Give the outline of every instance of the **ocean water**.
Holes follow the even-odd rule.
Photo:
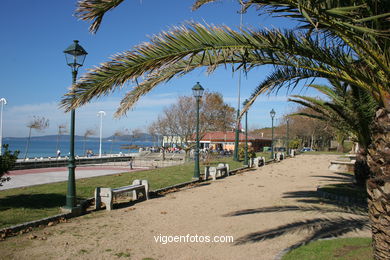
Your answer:
[[[61,151],[61,156],[65,156],[69,154],[69,140],[60,140],[57,145],[57,141],[37,139],[31,138],[29,146],[27,153],[27,158],[44,157],[56,157],[57,148]],[[121,146],[129,145],[129,142],[119,141],[111,142],[113,141],[102,140],[102,154],[113,154],[134,152],[138,152],[138,149],[121,149]],[[99,139],[94,139],[86,140],[85,144],[83,140],[75,139],[75,155],[81,156],[85,156],[85,150],[92,150],[95,155],[99,154]],[[18,158],[24,158],[26,150],[27,142],[27,138],[3,138],[3,144],[9,144],[9,150],[14,151],[19,150],[20,152]],[[130,143],[142,147],[149,147],[155,145],[151,142],[147,142],[136,141],[138,142]]]

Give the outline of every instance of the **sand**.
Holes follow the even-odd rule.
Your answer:
[[[299,221],[318,219],[326,219],[333,220],[338,217],[360,218],[356,215],[332,211],[327,213],[319,210],[306,211],[292,210],[276,210],[286,206],[303,207],[314,206],[324,208],[335,207],[329,204],[318,201],[315,197],[316,186],[330,183],[339,182],[341,177],[327,170],[330,161],[336,159],[335,155],[301,155],[294,158],[253,170],[191,188],[168,194],[162,197],[140,202],[128,207],[109,211],[103,210],[73,219],[68,223],[63,223],[7,239],[0,243],[0,258],[25,259],[114,259],[118,258],[139,259],[149,258],[156,259],[273,259],[284,249],[298,243],[311,235],[313,231],[287,232],[265,240],[257,241],[266,231]],[[209,236],[211,240],[216,236],[233,236],[234,242],[222,243],[188,242],[207,238],[201,236]],[[348,232],[345,236],[370,236],[370,230]],[[178,236],[176,242],[164,243],[166,236]]]

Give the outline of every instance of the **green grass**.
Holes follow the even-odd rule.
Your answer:
[[[271,158],[271,152],[257,152],[256,155],[256,157],[264,157],[266,160]]]
[[[349,260],[373,260],[371,242],[371,238],[342,238],[344,239],[323,240],[310,243],[307,245],[298,248],[291,251],[282,258],[282,260]]]
[[[10,226],[51,216],[61,213],[60,207],[65,205],[67,186],[67,182],[60,182],[58,183],[46,184],[0,191],[0,228],[4,228]],[[76,180],[76,194],[79,199],[84,199],[93,197],[95,187],[112,187],[112,188],[124,186],[131,184],[136,179],[145,179],[149,181],[150,189],[154,190],[185,182],[191,181],[194,167],[192,162],[187,164],[130,173],[125,173]],[[234,161],[230,158],[215,159],[211,164],[214,165],[223,162],[229,163],[232,170],[241,167],[243,163]],[[201,172],[203,172],[203,167],[201,164]]]
[[[302,154],[317,155],[323,154],[336,155],[345,155],[346,153],[339,152],[335,151],[313,151],[309,152],[310,151],[301,153]]]

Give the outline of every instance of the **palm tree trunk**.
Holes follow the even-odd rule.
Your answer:
[[[369,214],[372,227],[372,232],[374,255],[374,259],[390,259],[390,204],[390,109],[380,108],[376,113],[375,121],[372,128],[372,144],[369,148],[368,163],[370,167],[373,177],[368,180],[367,184],[368,200]]]
[[[32,128],[30,126],[28,139],[26,145],[24,160],[25,158],[26,160],[28,152],[29,148],[30,141]]]
[[[370,169],[368,165],[367,158],[367,150],[363,148],[359,148],[359,149],[356,155],[356,161],[354,167],[354,174],[357,186],[364,187],[366,186],[366,182],[371,175]]]
[[[115,141],[115,135],[114,135],[112,140],[111,143],[110,150],[110,154],[112,154],[113,146],[113,145]]]
[[[86,147],[86,137],[84,137],[83,144],[83,148],[84,156],[87,156]]]
[[[59,149],[59,145],[60,133],[59,132],[57,136],[56,149],[56,153]]]

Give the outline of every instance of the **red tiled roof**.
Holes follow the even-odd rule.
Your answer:
[[[235,140],[235,132],[231,131],[226,132],[220,131],[217,131],[213,132],[209,132],[204,135],[202,139],[201,137],[201,141],[210,141],[214,142],[218,141],[223,142],[234,142]],[[245,141],[245,134],[241,133],[239,133],[239,140],[241,141]],[[255,140],[255,138],[251,136],[248,135],[248,140]]]

